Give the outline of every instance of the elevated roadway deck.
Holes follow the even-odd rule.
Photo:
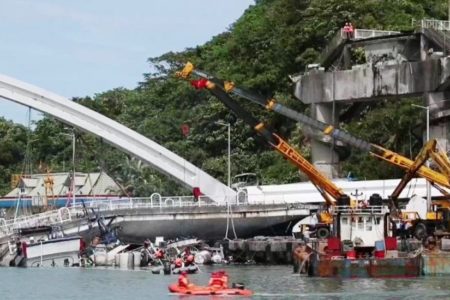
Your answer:
[[[80,206],[60,209],[14,220],[2,221],[0,225],[0,244],[6,242],[18,228],[48,225],[56,225],[61,226],[66,234],[80,234],[90,237],[96,234],[97,223],[92,221],[94,216],[90,209],[93,209],[105,219],[114,218],[113,225],[120,228],[118,237],[128,242],[141,242],[145,239],[160,236],[167,238],[177,238],[185,236],[194,236],[205,239],[223,239],[228,225],[230,238],[233,224],[238,237],[251,237],[257,235],[284,235],[289,233],[295,223],[319,209],[319,204],[301,203],[289,203],[281,201],[254,201],[250,203],[246,201],[228,206],[226,204],[212,203],[204,200],[194,201],[192,197],[163,197],[156,194],[149,198],[143,198],[108,200],[97,200],[86,203],[87,212]]]
[[[434,20],[421,20],[419,28],[415,32],[405,33],[379,31],[375,34],[369,34],[370,30],[357,30],[353,39],[346,39],[342,37],[342,33],[338,32],[327,48],[323,52],[320,59],[323,69],[313,69],[296,78],[294,95],[304,103],[311,105],[312,117],[334,126],[338,125],[340,107],[358,102],[371,101],[382,99],[400,99],[410,97],[423,97],[425,105],[430,108],[430,137],[437,139],[441,148],[445,150],[450,149],[448,141],[450,137],[450,132],[447,119],[450,115],[450,106],[447,100],[450,96],[450,59],[446,54],[450,49],[450,34],[440,29],[450,29],[450,22]],[[330,146],[320,141],[312,141],[312,156],[314,164],[330,177],[338,177],[339,163],[339,157]],[[358,35],[358,31],[366,32],[365,35]]]

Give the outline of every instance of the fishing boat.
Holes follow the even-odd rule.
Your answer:
[[[38,227],[19,229],[15,237],[9,243],[10,266],[27,267],[35,267],[44,266],[48,267],[65,266],[78,266],[80,250],[85,246],[81,236],[65,236],[60,228],[56,226],[40,226]]]
[[[302,263],[310,276],[349,278],[400,278],[421,276],[421,249],[409,252],[399,251],[395,234],[395,224],[389,213],[387,207],[382,206],[380,202],[372,205],[353,207],[346,203],[346,205],[337,205],[334,209],[333,235],[326,239],[314,239],[309,242],[306,250],[296,253],[297,257],[303,259]]]

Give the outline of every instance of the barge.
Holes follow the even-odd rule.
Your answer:
[[[325,239],[314,239],[308,242],[306,248],[295,251],[295,255],[310,276],[348,278],[398,278],[417,277],[421,275],[421,264],[422,260],[421,249],[408,252],[398,250],[397,239],[394,235],[396,223],[391,218],[387,208],[381,205],[372,205],[356,207],[352,207],[348,205],[337,205],[334,209],[334,222],[332,228],[332,236]]]

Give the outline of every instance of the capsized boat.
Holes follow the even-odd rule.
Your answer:
[[[207,286],[193,286],[188,288],[184,287],[181,287],[176,283],[169,285],[169,291],[173,293],[181,294],[186,295],[211,295],[234,296],[252,296],[253,292],[250,290],[246,289],[242,286],[229,288],[219,288]]]
[[[77,266],[79,263],[79,254],[83,245],[82,237],[77,235],[73,236],[65,236],[60,227],[56,226],[42,226],[38,227],[32,227],[19,229],[16,234],[16,237],[9,241],[9,258],[10,256],[9,266],[32,267],[46,266],[50,267],[61,266]]]

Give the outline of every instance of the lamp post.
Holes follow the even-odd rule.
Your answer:
[[[72,190],[72,205],[74,208],[76,200],[75,193],[75,148],[76,142],[75,131],[73,128],[72,133],[72,157],[73,171]]]
[[[427,143],[430,139],[430,106],[424,106],[413,104],[412,105],[412,106],[427,110],[426,111],[426,141]],[[427,196],[427,209],[430,210],[431,208],[431,186],[429,181],[428,180],[426,184]],[[426,162],[426,166],[429,167],[430,167],[430,163],[428,159]]]
[[[231,187],[231,147],[230,143],[231,131],[231,127],[230,123],[225,123],[218,121],[216,121],[215,124],[216,124],[228,127],[227,128],[228,134],[228,174],[227,183],[228,187]]]
[[[72,194],[72,206],[75,206],[76,199],[75,194],[75,152],[76,138],[75,133],[75,129],[72,129],[72,131],[70,134],[62,133],[61,132],[62,135],[71,136],[72,138],[72,180],[71,184]]]

